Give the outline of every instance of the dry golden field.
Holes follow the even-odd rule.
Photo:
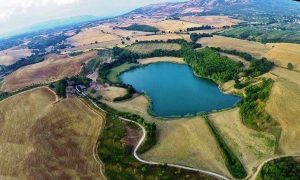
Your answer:
[[[194,23],[178,20],[161,20],[163,21],[159,21],[153,24],[149,24],[156,27],[162,31],[170,32],[174,32],[185,31],[187,30],[187,28],[195,27],[199,27],[201,25]]]
[[[227,16],[188,16],[184,17],[181,17],[181,21],[182,20],[189,22],[198,24],[198,26],[201,25],[210,25],[219,28],[221,28],[225,26],[230,26],[235,25],[241,22],[240,20],[231,18]]]
[[[121,111],[130,112],[140,115],[146,120],[157,124],[158,142],[154,147],[144,154],[142,155],[145,159],[159,162],[174,163],[208,170],[222,174],[229,177],[231,176],[227,169],[221,152],[216,141],[215,140],[203,118],[199,117],[191,118],[181,118],[169,121],[164,121],[163,119],[159,119],[148,114],[147,109],[149,101],[143,96],[139,96],[129,101],[115,103],[103,101],[110,106]]]
[[[238,39],[234,38],[230,38],[221,36],[216,36],[212,37],[206,38],[201,38],[199,41],[203,46],[218,47],[225,49],[235,49],[242,52],[246,52],[258,58],[260,58],[264,56],[265,54],[271,50],[271,47],[267,45],[262,44],[258,42],[243,40]]]
[[[267,103],[266,110],[275,120],[279,122],[282,129],[281,137],[279,143],[279,149],[283,152],[281,153],[287,154],[300,153],[300,142],[298,138],[300,137],[300,115],[299,117],[300,111],[300,85],[294,83],[287,80],[281,79],[283,78],[278,78],[274,84],[271,94]]]
[[[178,34],[172,33],[170,34],[162,34],[154,35],[140,36],[133,39],[133,41],[137,41],[135,40],[142,41],[150,41],[159,40],[166,41],[170,39],[183,39],[189,42],[191,41],[190,36],[187,34]]]
[[[38,88],[13,97],[0,102],[0,178],[3,179],[102,179],[100,166],[93,156],[94,146],[98,138],[103,120],[102,115],[96,113],[85,105],[82,101],[76,98],[69,98],[55,103],[56,99],[55,94],[47,88]]]
[[[181,46],[179,44],[173,43],[138,43],[140,44],[135,44],[127,47],[127,49],[135,53],[142,54],[147,54],[152,52],[156,50],[162,49],[163,50],[180,50]]]
[[[123,88],[115,87],[107,87],[109,88],[101,89],[99,94],[105,99],[103,100],[112,101],[115,99],[115,98],[125,96],[127,93],[127,89]]]
[[[6,50],[0,51],[0,65],[5,65],[5,66],[13,64],[22,58],[25,58],[31,55],[31,50],[27,48],[15,47],[11,48]]]
[[[185,64],[184,60],[182,59],[184,58],[170,57],[152,57],[154,58],[139,59],[138,61],[139,63],[144,65],[147,64],[162,62],[169,62],[181,64]]]
[[[76,46],[88,45],[97,41],[98,43],[107,42],[113,42],[121,39],[120,38],[119,36],[113,35],[112,34],[103,32],[99,27],[92,27],[94,28],[90,28],[84,29],[78,34],[68,39],[68,42],[73,45]]]
[[[271,50],[264,55],[267,58],[275,62],[275,64],[286,68],[288,63],[292,63],[294,65],[294,69],[296,70],[300,70],[300,46],[299,44],[283,43],[269,43],[271,44],[267,44],[267,46],[271,47]]]
[[[97,56],[97,52],[93,51],[74,57],[69,57],[65,55],[53,55],[49,57],[44,61],[40,63],[35,64],[23,67],[14,72],[5,78],[3,84],[1,88],[2,91],[15,91],[32,85],[46,83],[51,82],[67,77],[73,76],[77,74],[81,71],[81,67],[82,63],[89,61]]]
[[[288,81],[296,84],[300,86],[300,72],[294,71],[289,70],[284,68],[279,67],[275,67],[271,70],[271,74],[272,74],[276,76],[284,79]]]
[[[243,124],[239,113],[239,109],[235,108],[230,110],[216,113],[209,115],[209,119],[210,119],[233,151],[239,158],[245,166],[249,173],[255,173],[254,169],[259,166],[261,162],[271,157],[274,153],[275,142],[275,138],[273,135],[261,132],[256,131],[248,128]]]

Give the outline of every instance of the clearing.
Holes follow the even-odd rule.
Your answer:
[[[129,45],[126,49],[135,53],[142,54],[147,54],[151,53],[156,50],[167,50],[172,51],[172,50],[176,51],[181,49],[181,46],[179,44],[173,43],[137,43],[139,44],[134,44],[130,46]]]
[[[277,121],[279,122],[282,129],[281,136],[279,143],[279,149],[283,153],[288,154],[299,153],[300,146],[300,142],[298,139],[300,136],[300,115],[299,117],[300,111],[300,86],[294,83],[288,81],[281,78],[278,78],[274,84],[266,107],[267,112]]]
[[[292,63],[294,67],[295,70],[300,70],[300,46],[299,44],[283,43],[271,43],[266,45],[270,47],[272,49],[263,56],[273,61],[276,65],[281,66],[286,68],[288,63]]]
[[[239,108],[235,108],[230,110],[211,114],[210,113],[209,118],[213,123],[214,125],[233,151],[236,154],[247,169],[250,175],[255,172],[255,168],[258,167],[261,162],[271,157],[274,153],[275,141],[275,137],[270,134],[253,130],[246,127],[242,122],[239,112]]]
[[[108,87],[100,90],[99,94],[103,97],[104,100],[110,101],[112,102],[115,98],[125,96],[127,93],[127,89],[118,87],[114,87],[110,86],[112,87]]]
[[[190,36],[187,34],[178,34],[173,33],[169,34],[164,34],[152,35],[140,36],[133,39],[131,40],[136,41],[136,40],[141,41],[153,41],[157,40],[159,41],[163,40],[161,41],[166,41],[170,39],[183,39],[189,42],[191,42]]]
[[[97,51],[93,51],[74,57],[69,57],[66,55],[53,55],[48,57],[45,61],[35,64],[23,67],[14,72],[5,78],[3,84],[1,88],[2,91],[14,91],[30,86],[38,84],[42,84],[46,83],[53,82],[66,77],[70,77],[78,74],[81,70],[82,64],[92,59],[97,57]]]
[[[161,62],[169,62],[181,64],[185,64],[184,60],[182,59],[184,58],[172,57],[154,57],[152,58],[139,59],[138,61],[139,63],[145,65],[145,64],[149,64]]]
[[[204,25],[208,25],[213,26],[217,28],[222,28],[225,26],[232,26],[237,24],[241,22],[240,20],[231,18],[227,16],[185,16],[180,18],[181,20],[190,22],[198,24],[198,26]]]
[[[260,58],[264,56],[264,54],[265,54],[271,50],[271,47],[260,43],[258,42],[250,41],[246,40],[242,40],[234,38],[230,38],[221,36],[213,36],[215,37],[202,38],[197,42],[201,43],[205,48],[205,46],[214,47],[219,47],[223,49],[227,49],[230,50],[235,49],[242,52],[246,52],[249,53],[257,58]]]
[[[230,177],[231,176],[226,167],[222,154],[214,137],[210,131],[204,119],[200,117],[188,118],[181,118],[170,121],[161,121],[164,119],[159,119],[153,116],[149,115],[147,110],[149,103],[147,99],[143,96],[139,96],[129,101],[115,103],[104,101],[106,104],[120,111],[131,112],[140,115],[146,120],[157,124],[158,137],[157,138],[158,142],[155,146],[141,156],[148,160],[159,162],[174,163],[211,171]]]
[[[201,38],[198,42],[205,46],[215,47],[219,47],[223,49],[228,49],[230,50],[235,49],[242,52],[246,52],[252,55],[257,58],[265,57],[273,62],[277,65],[286,68],[288,63],[292,63],[295,70],[300,70],[300,44],[284,43],[272,43],[264,44],[257,42],[226,37],[220,36],[215,36],[213,37]]]
[[[0,179],[68,179],[72,178],[81,179],[86,179],[98,177],[103,178],[100,170],[100,166],[93,156],[94,146],[97,140],[104,120],[102,114],[96,113],[85,105],[82,101],[77,98],[68,98],[55,103],[56,99],[56,95],[47,88],[38,88],[9,98],[0,102]]]
[[[112,82],[116,83],[119,82],[119,77],[118,79],[119,74],[136,66],[138,65],[133,63],[127,63],[127,62],[123,64],[114,68],[112,68],[107,76],[107,79]]]
[[[0,51],[0,65],[4,65],[7,66],[13,64],[18,61],[31,55],[31,50],[26,47],[27,48],[23,48],[18,46],[19,47],[14,47],[6,50]]]

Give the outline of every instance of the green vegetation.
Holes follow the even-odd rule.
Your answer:
[[[223,83],[233,79],[241,70],[239,64],[232,60],[227,57],[221,56],[220,54],[213,50],[209,48],[202,49],[198,51],[193,50],[190,46],[187,45],[182,48],[182,57],[183,55],[185,61],[191,66],[194,72],[198,75],[205,77],[207,77],[219,83]]]
[[[144,164],[136,160],[132,154],[133,146],[125,144],[120,141],[126,136],[126,125],[133,129],[138,130],[137,125],[126,123],[124,123],[118,119],[118,117],[113,114],[108,113],[106,117],[107,118],[104,131],[100,140],[99,138],[99,145],[97,148],[99,156],[104,164],[105,166],[105,174],[108,179],[121,180],[149,179],[189,179],[193,180],[200,179],[207,179],[208,177],[204,175],[194,171],[190,171],[177,168],[173,168],[165,165],[150,165]]]
[[[249,54],[244,52],[240,52],[236,50],[228,50],[222,49],[218,47],[213,47],[211,48],[219,52],[223,52],[229,54],[235,55],[240,57],[250,62],[250,67],[246,70],[245,71],[246,76],[256,77],[270,71],[273,68],[274,64],[274,63],[269,61],[265,58],[257,59],[253,57],[253,56]]]
[[[133,31],[138,31],[149,32],[153,32],[155,33],[159,31],[159,29],[155,27],[147,25],[134,24],[127,27],[121,28],[122,29]]]
[[[287,67],[289,70],[293,70],[294,68],[293,64],[292,63],[288,63]]]
[[[95,102],[98,106],[105,110],[108,114],[112,114],[118,117],[121,117],[129,119],[139,123],[140,124],[145,128],[147,134],[146,135],[146,139],[142,146],[141,148],[140,146],[139,153],[147,152],[146,151],[148,150],[154,145],[156,144],[156,124],[147,122],[140,116],[136,115],[132,113],[125,112],[121,112],[114,109],[99,101],[95,98],[89,96],[89,98]]]
[[[73,57],[78,56],[84,53],[83,51],[78,51],[76,52],[72,52],[68,54],[69,56]]]
[[[56,82],[49,85],[50,88],[55,90],[56,93],[59,97],[66,98],[66,88],[68,85],[67,80],[65,79],[61,79],[63,80],[60,80]]]
[[[295,180],[299,179],[300,175],[300,161],[292,157],[287,157],[285,158],[277,159],[270,162],[264,165],[258,175],[257,179],[260,180],[265,180],[280,179],[284,179]]]
[[[127,86],[127,94],[123,96],[115,98],[113,101],[114,102],[118,102],[130,99],[131,97],[132,99],[133,94],[136,92],[134,88],[132,87],[134,86],[128,85]]]
[[[264,43],[289,42],[287,43],[300,43],[300,25],[295,23],[296,24],[289,24],[285,22],[284,24],[279,24],[281,23],[269,25],[262,24],[264,25],[255,25],[239,26],[226,29],[219,33],[220,35],[230,37],[249,40],[256,41]]]
[[[204,25],[197,27],[187,28],[187,31],[193,31],[202,30],[206,30],[215,29],[215,27],[208,25]]]
[[[263,82],[260,83],[256,85],[252,85],[246,88],[246,96],[240,103],[240,112],[243,122],[249,127],[258,130],[269,132],[273,134],[276,138],[276,147],[278,144],[279,139],[280,135],[280,131],[281,132],[277,122],[265,111],[266,102],[270,94],[271,89],[274,82],[270,79],[265,80],[264,78]]]
[[[190,38],[195,44],[200,38],[207,37],[213,37],[213,35],[212,34],[208,34],[204,33],[205,34],[197,33],[192,33],[190,34]]]
[[[207,116],[204,116],[205,119],[207,123],[215,137],[217,141],[225,156],[226,161],[226,165],[229,171],[234,178],[236,178],[241,179],[246,177],[247,175],[247,173],[243,165],[236,155],[235,155],[226,143],[218,131],[214,126],[212,122],[211,123]]]
[[[1,92],[0,90],[0,101],[1,101],[13,95],[13,93],[7,92]]]
[[[119,66],[112,68],[109,72],[107,76],[107,79],[111,82],[115,83],[119,83],[119,79],[118,77],[120,73],[121,73],[137,66],[137,64],[133,63],[127,63],[127,62]]]

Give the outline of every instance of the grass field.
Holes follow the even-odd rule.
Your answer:
[[[182,17],[181,20],[190,22],[198,24],[201,26],[202,25],[210,25],[219,28],[221,28],[225,26],[230,26],[238,24],[240,22],[241,22],[240,20],[231,18],[227,16],[185,16],[187,17]]]
[[[95,27],[91,28],[88,28],[83,30],[78,34],[68,39],[68,42],[73,45],[76,46],[88,45],[97,41],[98,43],[107,42],[112,42],[120,40],[121,38],[115,35],[103,32],[99,27]]]
[[[161,40],[166,41],[170,39],[183,39],[189,42],[191,41],[190,36],[187,34],[177,34],[174,33],[170,34],[160,34],[156,35],[140,36],[133,39],[135,42],[135,40],[142,41],[150,41],[159,40],[159,41]]]
[[[153,58],[139,59],[138,61],[139,63],[144,65],[147,64],[155,63],[160,62],[171,62],[176,63],[183,64],[185,63],[183,59],[184,58],[170,57],[155,57]]]
[[[110,87],[100,90],[100,94],[104,99],[105,100],[109,101],[113,101],[114,99],[118,97],[122,97],[126,95],[127,93],[127,89],[123,88],[115,87]]]
[[[201,38],[199,41],[203,46],[218,47],[225,49],[229,49],[230,50],[235,49],[242,52],[246,52],[249,53],[257,58],[260,58],[264,56],[264,54],[265,54],[271,50],[271,47],[268,46],[260,43],[258,42],[243,40],[238,39],[219,36],[215,36],[213,37],[205,38]]]
[[[199,24],[185,21],[177,20],[164,20],[154,23],[154,26],[158,28],[162,31],[171,32],[179,32],[180,30],[184,31],[188,29],[187,28],[202,26],[200,25]]]
[[[300,86],[300,72],[292,71],[284,68],[278,67],[274,67],[271,71],[271,73],[278,77],[282,78],[288,81],[296,84]]]
[[[231,110],[210,114],[209,118],[225,140],[226,142],[239,158],[245,166],[250,174],[255,172],[252,171],[263,161],[271,157],[274,153],[275,142],[275,138],[270,134],[265,133],[256,131],[248,128],[243,124],[239,114],[239,110],[240,109],[236,108]]]
[[[127,47],[128,50],[131,51],[135,53],[142,54],[148,54],[153,52],[153,51],[161,49],[162,50],[180,50],[181,46],[179,44],[173,43],[139,43]]]
[[[0,51],[0,65],[5,65],[5,66],[13,64],[22,58],[25,58],[31,55],[31,50],[27,48],[15,47],[11,48],[6,50]]]
[[[276,80],[273,88],[266,107],[267,112],[277,121],[280,123],[282,129],[281,136],[279,143],[279,150],[286,154],[293,153],[299,153],[300,145],[298,138],[300,135],[300,120],[299,116],[300,112],[300,86],[296,84],[286,80],[280,78]]]
[[[158,142],[155,146],[143,155],[147,160],[151,160],[161,162],[175,163],[183,165],[201,168],[222,174],[231,177],[225,165],[225,162],[222,156],[222,153],[219,149],[218,145],[203,118],[199,117],[191,118],[182,118],[170,121],[164,121],[148,114],[147,108],[149,101],[143,96],[139,96],[131,100],[118,103],[114,103],[103,101],[110,106],[121,111],[130,112],[140,115],[147,121],[154,122],[157,124]]]
[[[94,144],[96,143],[103,120],[102,116],[96,113],[89,108],[80,100],[76,98],[65,99],[55,103],[56,99],[55,94],[47,88],[39,88],[7,99],[0,102],[0,175],[1,179],[68,179],[72,178],[85,179],[98,177],[102,178],[100,171],[100,166],[93,156]]]
[[[263,56],[265,56],[267,58],[274,61],[276,65],[282,66],[283,67],[287,67],[288,62],[289,63],[292,63],[294,67],[295,70],[299,70],[300,72],[300,46],[299,44],[283,43],[270,43],[266,45],[273,48]]]
[[[226,37],[220,36],[215,36],[213,37],[203,38],[198,41],[204,46],[219,47],[223,49],[235,49],[242,52],[246,52],[258,58],[265,57],[274,62],[276,65],[281,66],[286,68],[288,63],[292,63],[295,70],[300,70],[300,44],[284,43],[272,43],[264,44],[257,42]]]
[[[137,64],[129,63],[125,63],[121,65],[111,69],[110,72],[107,77],[109,81],[116,83],[119,82],[118,75],[123,72],[135,66],[137,66]]]
[[[96,51],[92,51],[79,56],[73,57],[69,57],[65,55],[55,55],[50,57],[43,62],[27,66],[19,69],[8,76],[4,80],[4,82],[1,88],[2,91],[14,91],[33,85],[37,84],[41,84],[51,82],[67,77],[73,76],[79,73],[81,70],[82,63],[84,63],[98,56]]]

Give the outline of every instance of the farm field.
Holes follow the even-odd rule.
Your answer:
[[[23,67],[14,72],[5,78],[3,84],[1,88],[2,91],[15,91],[32,85],[53,82],[60,79],[73,76],[79,73],[81,70],[82,63],[84,63],[98,56],[96,51],[92,51],[75,57],[69,57],[66,55],[54,55],[50,56],[45,60],[43,62]]]
[[[72,45],[76,46],[87,45],[94,43],[97,41],[98,43],[107,42],[111,42],[116,41],[121,39],[118,36],[103,32],[100,28],[95,27],[93,28],[88,28],[83,30],[78,34],[68,39],[68,42]]]
[[[9,49],[1,51],[0,52],[0,65],[4,65],[7,66],[13,64],[18,61],[22,58],[25,58],[31,55],[31,50],[26,47],[27,48],[16,47],[14,47]]]
[[[261,132],[256,131],[248,128],[242,123],[239,112],[239,108],[235,108],[230,110],[211,114],[209,116],[210,121],[213,122],[214,126],[218,129],[219,132],[226,141],[230,147],[235,153],[246,167],[249,174],[254,173],[254,169],[259,166],[261,162],[271,157],[274,155],[275,139],[273,135]]]
[[[101,89],[99,94],[104,98],[102,99],[109,101],[113,101],[115,98],[125,96],[127,93],[127,89],[123,88],[115,87],[107,87],[109,88]]]
[[[108,75],[107,77],[109,81],[116,83],[119,81],[118,76],[120,73],[125,71],[133,67],[137,66],[137,64],[131,63],[125,63],[112,69],[111,70]]]
[[[283,43],[270,43],[266,45],[272,48],[271,49],[271,50],[267,52],[264,56],[269,59],[273,61],[276,65],[284,67],[287,67],[288,63],[292,63],[294,67],[295,70],[299,70],[300,72],[300,46],[299,44]]]
[[[172,33],[170,34],[161,34],[153,35],[141,36],[131,39],[134,41],[138,40],[139,41],[153,41],[157,40],[162,41],[160,40],[165,41],[166,41],[170,39],[183,39],[189,42],[191,41],[190,36],[187,34],[178,34]]]
[[[284,68],[279,67],[275,67],[271,70],[271,74],[275,75],[276,76],[284,79],[290,82],[297,84],[299,87],[300,85],[300,72],[294,71],[289,70]]]
[[[281,136],[279,143],[279,150],[283,153],[288,154],[299,153],[300,145],[298,138],[300,135],[300,120],[299,116],[300,112],[300,85],[288,81],[281,78],[278,78],[274,84],[272,90],[271,94],[267,103],[266,109],[269,114],[280,124],[282,129]]]
[[[198,24],[201,26],[202,25],[209,25],[213,26],[217,28],[221,28],[225,26],[232,26],[237,24],[241,22],[241,20],[231,18],[227,16],[185,16],[180,18],[181,20]]]
[[[151,24],[155,27],[156,27],[162,31],[169,32],[173,32],[186,31],[187,29],[188,28],[202,26],[196,23],[189,22],[178,20],[161,20],[163,21],[159,21],[153,24]]]
[[[234,49],[239,50],[237,51],[245,52],[249,53],[257,58],[261,58],[262,57],[268,52],[271,50],[271,47],[260,43],[258,42],[243,40],[238,39],[219,36],[213,36],[215,37],[201,38],[199,41],[203,46],[218,47],[231,50]]]
[[[0,179],[57,179],[82,178],[89,178],[102,177],[99,165],[93,156],[94,144],[98,137],[103,121],[102,115],[96,113],[89,108],[80,100],[76,98],[70,98],[62,100],[56,103],[56,95],[47,88],[38,88],[9,98],[0,102],[0,132],[1,136],[0,143]]]
[[[274,43],[262,44],[258,42],[251,41],[219,36],[213,36],[215,37],[202,38],[198,41],[204,46],[219,47],[225,49],[235,49],[239,51],[249,53],[257,58],[265,57],[270,60],[274,62],[277,66],[287,67],[287,63],[292,63],[295,70],[300,70],[300,44],[284,43]]]
[[[154,58],[139,59],[138,61],[139,63],[144,65],[147,64],[155,63],[160,62],[171,62],[176,63],[183,64],[185,63],[183,59],[184,58],[170,57],[152,57]]]
[[[199,117],[191,118],[179,118],[175,120],[165,121],[150,115],[147,110],[149,101],[143,96],[139,96],[129,101],[115,103],[104,101],[106,104],[120,111],[131,112],[140,115],[146,120],[157,124],[158,142],[154,147],[144,154],[142,155],[145,159],[160,162],[174,163],[213,171],[230,177],[230,174],[227,169],[221,151],[218,147],[218,145],[210,131],[209,128],[203,118]]]
[[[142,54],[147,54],[159,49],[164,50],[170,50],[168,51],[175,50],[180,50],[181,46],[179,44],[173,43],[137,43],[139,44],[134,44],[130,46],[127,47],[128,50],[135,53]]]

